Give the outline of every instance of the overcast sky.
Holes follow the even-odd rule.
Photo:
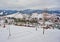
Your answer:
[[[60,3],[60,0],[0,0],[0,9],[37,9],[50,8],[59,8],[60,6],[59,7]]]

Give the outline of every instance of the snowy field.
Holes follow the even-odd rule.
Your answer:
[[[43,29],[39,28],[38,28],[36,32],[35,27],[34,28],[32,27],[28,27],[18,26],[10,25],[6,25],[6,27],[4,28],[0,26],[0,42],[60,42],[60,30],[56,29],[49,29],[45,30],[44,36],[43,33]],[[11,36],[9,36],[9,29],[10,27]]]

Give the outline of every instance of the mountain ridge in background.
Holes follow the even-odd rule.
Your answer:
[[[40,14],[45,10],[35,9],[37,10],[31,9],[27,9],[25,10],[18,10],[20,11],[16,10],[0,10],[0,15],[6,15],[13,14],[18,12],[22,14],[29,14],[36,13]],[[59,10],[55,9],[57,10],[53,9],[55,10],[49,9],[46,11],[50,14],[60,14],[60,10]]]

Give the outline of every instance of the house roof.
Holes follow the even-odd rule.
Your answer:
[[[23,18],[23,15],[21,14],[17,14],[13,17],[16,18]]]
[[[39,18],[43,18],[43,14],[39,14],[38,17]]]

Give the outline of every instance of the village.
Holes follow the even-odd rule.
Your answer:
[[[23,26],[32,27],[39,26],[46,29],[51,28],[49,29],[57,27],[60,29],[59,25],[60,27],[60,17],[55,15],[56,14],[49,14],[46,9],[41,13],[43,14],[32,13],[34,14],[25,14],[17,13],[9,15],[1,16],[0,17],[0,26],[3,25],[5,26],[6,24],[10,25],[8,24],[12,25],[11,24],[19,26]]]

